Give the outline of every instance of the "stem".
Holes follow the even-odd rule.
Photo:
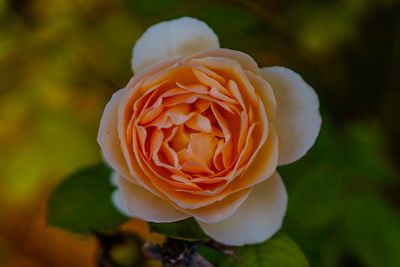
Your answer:
[[[147,257],[157,260],[161,260],[163,267],[212,267],[214,266],[198,253],[198,248],[203,243],[199,242],[194,242],[171,238],[172,237],[168,237],[165,241],[162,246],[146,243],[144,247],[144,252]]]

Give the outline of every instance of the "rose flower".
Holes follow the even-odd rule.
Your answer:
[[[248,55],[238,51],[219,48],[218,36],[204,23],[192,18],[182,18],[160,23],[149,28],[134,46],[132,63],[135,74],[126,87],[116,92],[106,106],[101,120],[98,139],[105,159],[115,172],[118,188],[112,197],[116,206],[130,216],[153,222],[171,222],[194,217],[206,234],[220,242],[231,245],[239,245],[262,242],[270,237],[281,227],[287,204],[287,195],[283,182],[276,170],[277,166],[294,162],[303,156],[314,143],[319,131],[321,122],[318,98],[313,89],[296,73],[283,67],[259,68],[256,62]]]

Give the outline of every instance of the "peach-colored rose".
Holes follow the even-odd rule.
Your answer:
[[[226,244],[237,245],[262,242],[275,233],[281,226],[286,209],[287,195],[281,179],[276,170],[277,166],[293,162],[303,156],[313,144],[319,132],[321,121],[317,94],[295,72],[281,67],[259,68],[251,57],[241,52],[227,49],[220,49],[216,35],[205,23],[191,18],[183,18],[161,23],[148,29],[135,45],[132,64],[136,74],[124,89],[117,91],[107,105],[102,118],[98,137],[105,159],[116,172],[118,188],[113,197],[115,204],[128,215],[154,222],[171,222],[194,217],[205,232],[216,240]]]

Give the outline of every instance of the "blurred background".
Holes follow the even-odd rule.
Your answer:
[[[254,57],[261,66],[281,65],[297,70],[320,96],[323,126],[317,143],[307,156],[295,164],[280,168],[289,192],[289,207],[284,228],[300,245],[313,266],[400,267],[400,41],[400,2],[395,0],[303,0],[291,1],[271,0],[221,1],[147,0],[0,0],[0,266],[15,267],[38,267],[63,266],[86,267],[95,266],[96,245],[93,239],[72,235],[58,229],[46,227],[44,218],[46,202],[52,188],[67,174],[76,169],[100,161],[100,154],[96,139],[99,120],[105,104],[115,90],[124,86],[132,75],[130,64],[131,50],[135,41],[147,27],[162,20],[191,15],[207,22],[219,36],[222,46],[243,51]],[[146,232],[145,225],[138,222],[134,228],[141,232]]]

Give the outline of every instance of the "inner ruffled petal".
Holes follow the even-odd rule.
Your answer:
[[[176,133],[170,141],[170,144],[172,148],[176,151],[180,151],[184,149],[188,146],[190,139],[190,133],[187,131],[185,126],[183,125],[181,125],[175,128],[177,129]]]
[[[134,146],[130,153],[140,160],[140,164],[146,173],[150,182],[157,188],[168,188],[168,193],[181,192],[192,193],[200,198],[214,196],[224,190],[229,183],[243,173],[252,154],[260,144],[256,142],[263,133],[261,128],[255,126],[262,116],[253,100],[253,89],[247,78],[243,76],[243,70],[230,75],[226,70],[221,71],[216,68],[208,69],[205,64],[201,65],[183,63],[167,69],[154,77],[149,77],[142,85],[140,89],[143,93],[136,103],[126,129],[129,138],[135,138],[134,142],[127,140]],[[228,64],[232,73],[240,65],[235,61],[222,63]],[[206,64],[216,66],[221,62],[215,61]]]
[[[210,120],[206,117],[200,114],[196,114],[190,118],[185,124],[188,127],[194,130],[209,133],[212,131],[212,126]]]
[[[198,161],[203,163],[207,166],[211,166],[212,161],[216,146],[217,146],[218,140],[218,139],[211,134],[205,133],[192,133],[190,136],[190,141],[188,147],[188,151],[191,152]]]

